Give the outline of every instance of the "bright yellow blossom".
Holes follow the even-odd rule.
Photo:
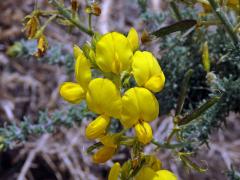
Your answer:
[[[156,98],[155,97],[150,91],[144,88],[139,87],[135,87],[128,90],[127,90],[122,98],[122,103],[123,107],[122,111],[121,122],[126,128],[131,128],[129,127],[135,126],[135,131],[138,138],[140,142],[146,144],[150,142],[152,138],[152,131],[150,125],[146,122],[150,122],[157,118],[159,111],[159,105]]]
[[[86,129],[86,137],[89,139],[96,139],[101,137],[105,135],[106,131],[106,129],[110,121],[109,117],[102,115],[98,117],[94,120],[95,121],[90,122]]]
[[[135,125],[141,121],[151,122],[152,121],[157,118],[159,111],[159,105],[156,98],[155,97],[150,91],[144,88],[139,87],[135,87],[130,89],[126,91],[122,98],[123,109],[122,110],[121,123],[127,128],[129,128]]]
[[[119,163],[117,161],[111,168],[111,169],[108,176],[108,180],[118,180],[119,175],[121,170],[121,167]]]
[[[152,130],[150,125],[148,124],[150,123],[145,122],[141,122],[135,125],[135,127],[136,137],[137,135],[138,140],[144,144],[146,144],[152,140]]]
[[[133,52],[136,51],[139,47],[139,39],[137,31],[133,28],[132,27],[129,31],[128,36],[127,34],[127,38],[129,42]]]
[[[177,180],[177,177],[171,172],[167,170],[161,170],[155,171],[152,169],[148,167],[143,167],[139,172],[135,178],[135,180]]]
[[[98,150],[93,156],[93,159],[95,163],[103,163],[110,159],[114,154],[116,152],[118,145],[117,146],[118,137],[120,137],[116,134],[108,134],[100,138],[100,141],[103,145],[103,147]]]
[[[92,156],[94,162],[97,163],[104,163],[110,159],[114,154],[116,150],[116,148],[107,146],[104,146],[100,148],[93,156],[93,158]]]
[[[124,35],[117,32],[113,32],[103,35],[101,38],[97,43],[96,46],[96,62],[99,68],[104,72],[111,72],[116,74],[120,74],[123,71],[129,69],[131,63],[131,59],[132,55],[133,55],[131,46],[128,40]]]
[[[132,71],[137,84],[140,86],[142,86],[152,91],[153,92],[158,92],[162,90],[164,86],[165,81],[165,77],[161,69],[161,68],[156,59],[152,54],[152,53],[145,51],[143,52],[137,51],[132,58],[133,62],[132,63]]]
[[[75,103],[73,104],[79,103],[84,99],[86,95],[86,91],[90,80],[91,80],[91,73],[90,64],[80,48],[76,46],[74,46],[74,55],[76,59],[75,66],[75,78],[77,82],[78,83],[68,82],[64,82],[60,87],[60,94],[63,98],[65,100],[71,103]]]
[[[87,92],[86,97],[87,104],[89,109],[94,112],[98,114],[102,114],[117,118],[120,117],[122,106],[120,94],[119,90],[117,88],[113,82],[107,79],[99,78],[97,78],[90,81]]]

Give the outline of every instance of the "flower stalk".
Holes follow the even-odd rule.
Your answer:
[[[62,5],[55,0],[50,0],[49,2],[58,9],[58,12],[67,19],[79,29],[83,32],[90,36],[93,36],[94,34],[95,33],[91,30],[87,28],[76,20],[75,18],[72,18],[72,14],[65,9]]]

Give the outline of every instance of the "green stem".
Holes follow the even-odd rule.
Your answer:
[[[92,14],[90,12],[88,19],[88,25],[90,30],[92,30]]]
[[[213,10],[223,24],[230,37],[235,45],[239,44],[238,43],[238,38],[236,34],[234,32],[233,27],[229,20],[227,19],[226,15],[222,12],[220,7],[216,1],[214,0],[208,0]]]
[[[71,13],[70,13],[59,3],[55,0],[50,0],[49,2],[58,9],[59,13],[67,19],[78,28],[83,32],[89,35],[89,36],[93,36],[94,34],[94,32],[92,30],[88,29],[85,27],[75,19],[73,19]]]
[[[177,19],[177,20],[181,21],[183,19],[179,10],[175,2],[173,1],[171,1],[170,4],[171,7]]]
[[[170,144],[170,142],[173,137],[180,129],[176,128],[174,128],[170,134],[167,139],[167,144]]]

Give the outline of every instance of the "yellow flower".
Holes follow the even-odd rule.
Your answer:
[[[118,90],[113,82],[107,79],[99,78],[97,78],[90,81],[87,92],[86,97],[87,104],[89,109],[94,112],[98,114],[102,114],[113,117],[117,118],[120,117],[122,106],[122,104],[119,90]]]
[[[144,88],[139,87],[135,87],[130,89],[126,91],[122,98],[123,109],[122,110],[121,123],[127,128],[129,128],[135,125],[141,121],[151,122],[152,121],[157,118],[159,111],[159,105],[156,98],[155,97],[150,91]]]
[[[130,68],[131,62],[131,58],[133,54],[132,51],[131,46],[127,38],[123,35],[117,32],[112,32],[106,34],[100,38],[96,45],[96,62],[99,68],[104,72],[112,72],[116,74],[120,74],[121,72]]]
[[[156,59],[152,54],[152,53],[145,51],[143,52],[137,51],[132,58],[132,69],[133,75],[135,79],[137,84],[140,86],[142,86],[152,91],[153,92],[158,92],[162,90],[164,86],[165,81],[165,77],[161,69],[161,68]]]
[[[139,39],[137,31],[133,28],[132,27],[129,31],[128,36],[127,34],[127,38],[129,42],[133,52],[136,51],[139,47]]]
[[[159,105],[154,95],[148,90],[144,88],[138,87],[134,87],[136,88],[132,88],[125,92],[124,96],[122,98],[122,106],[123,104],[122,115],[120,121],[127,128],[131,128],[129,127],[135,126],[135,131],[139,141],[145,144],[149,143],[151,141],[152,137],[152,130],[150,126],[147,122],[150,122],[157,118],[159,111]]]
[[[143,167],[136,176],[135,179],[136,180],[177,180],[177,177],[171,172],[167,170],[160,170],[155,172],[154,170],[148,167]]]
[[[91,79],[91,74],[90,63],[86,57],[84,55],[82,51],[79,47],[75,45],[74,48],[74,57],[76,58],[75,67],[75,78],[77,82],[78,83],[68,82],[64,82],[60,87],[60,94],[63,98],[65,100],[71,103],[75,103],[73,104],[79,103],[85,98],[87,89],[89,82]]]
[[[121,170],[121,167],[119,163],[117,161],[112,167],[110,171],[108,176],[108,180],[118,180],[119,175]]]
[[[104,146],[100,148],[93,156],[93,158],[92,156],[94,162],[97,163],[104,163],[110,159],[114,154],[116,150],[116,148],[107,146]]]
[[[139,141],[143,143],[144,144],[145,144],[149,143],[152,139],[152,130],[150,125],[148,125],[150,124],[145,122],[142,122],[138,123],[136,126],[135,124],[135,129],[136,135]]]
[[[64,82],[60,87],[60,94],[63,98],[65,100],[71,103],[75,104],[80,103],[81,100],[84,99],[85,95],[84,89],[78,84],[76,83],[68,82]]]
[[[98,117],[94,120],[95,121],[90,122],[86,129],[86,137],[89,139],[94,139],[99,138],[105,135],[106,131],[106,129],[110,121],[109,117],[102,115]]]

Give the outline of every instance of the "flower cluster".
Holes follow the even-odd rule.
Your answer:
[[[154,94],[159,92],[163,89],[165,81],[165,77],[155,57],[149,52],[139,50],[139,38],[135,29],[131,28],[127,36],[116,32],[112,32],[101,36],[96,34],[91,43],[86,43],[81,50],[78,46],[74,46],[74,56],[76,60],[75,65],[75,78],[76,82],[64,82],[60,87],[60,95],[67,101],[71,103],[79,103],[85,99],[89,110],[97,114],[97,118],[89,123],[86,129],[86,137],[91,140],[99,140],[101,147],[93,156],[93,161],[97,163],[103,163],[110,159],[116,152],[120,145],[124,132],[131,128],[134,128],[136,137],[129,137],[143,145],[148,144],[152,139],[152,129],[149,123],[157,118],[159,113],[159,104]],[[110,124],[112,119],[117,119],[123,127],[122,131],[114,134],[109,131]],[[148,168],[141,170],[152,174],[153,177],[161,177],[162,171],[155,171]]]

